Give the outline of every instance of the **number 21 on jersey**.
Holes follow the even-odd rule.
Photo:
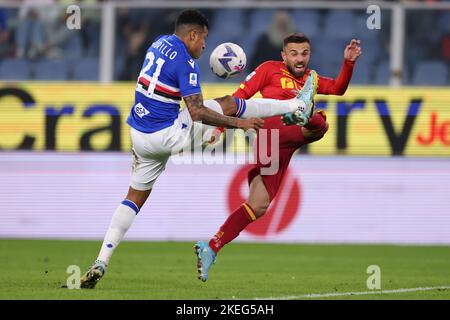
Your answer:
[[[153,95],[158,78],[161,72],[162,67],[165,62],[165,60],[159,57],[156,61],[156,68],[152,75],[146,73],[152,68],[152,67],[155,62],[155,54],[151,51],[150,51],[146,54],[145,60],[146,62],[148,59],[148,63],[143,67],[139,76],[139,80],[141,77],[145,78],[151,76],[151,80],[148,86],[147,92],[150,97]],[[140,84],[138,81],[138,85]]]

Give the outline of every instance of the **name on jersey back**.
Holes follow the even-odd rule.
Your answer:
[[[160,40],[159,40],[154,43],[153,43],[152,47],[158,51],[163,55],[171,60],[172,60],[177,56],[178,52],[174,50],[173,51],[172,45],[171,43],[164,39]]]

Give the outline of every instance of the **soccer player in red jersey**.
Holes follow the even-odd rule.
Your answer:
[[[206,281],[208,277],[208,271],[215,259],[217,254],[222,247],[237,237],[247,225],[264,215],[271,202],[276,196],[293,153],[303,145],[316,141],[322,138],[328,129],[325,112],[321,111],[314,111],[306,125],[302,126],[294,125],[286,126],[281,116],[266,118],[263,129],[279,129],[279,169],[275,174],[269,175],[262,174],[261,169],[270,166],[270,164],[263,165],[258,159],[248,173],[248,180],[250,191],[248,199],[230,215],[211,240],[207,243],[200,241],[195,246],[198,262],[197,262],[199,277],[202,281]],[[310,72],[308,68],[311,52],[310,41],[304,34],[295,33],[284,38],[284,45],[281,54],[283,61],[268,61],[261,64],[250,74],[233,95],[242,99],[249,99],[259,91],[264,98],[283,99],[291,99],[303,86]],[[344,95],[351,78],[355,62],[361,54],[360,41],[353,38],[344,50],[344,61],[340,73],[336,79],[318,76],[317,94]],[[268,143],[267,150],[271,150],[270,145],[271,130],[268,130]],[[258,137],[255,146],[259,146]]]

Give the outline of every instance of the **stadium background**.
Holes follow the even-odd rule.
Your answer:
[[[0,259],[5,290],[0,290],[0,298],[31,298],[54,297],[79,298],[217,298],[214,282],[203,291],[188,291],[192,261],[184,259],[185,245],[164,241],[192,241],[209,238],[232,210],[243,201],[248,193],[245,174],[247,154],[252,151],[242,132],[224,142],[224,151],[217,156],[207,155],[198,162],[180,164],[178,157],[171,161],[125,239],[158,241],[120,245],[115,267],[123,273],[104,284],[106,289],[130,285],[129,290],[139,289],[147,280],[159,289],[149,296],[105,290],[98,295],[71,295],[52,289],[63,278],[67,264],[78,264],[84,268],[95,256],[112,214],[128,187],[131,160],[128,130],[125,120],[133,102],[135,82],[148,46],[158,34],[172,33],[175,16],[183,7],[201,8],[210,19],[210,31],[205,52],[199,61],[204,97],[211,98],[232,93],[248,73],[263,60],[279,58],[280,34],[300,30],[310,36],[312,47],[311,67],[324,76],[337,77],[341,65],[344,47],[353,38],[361,38],[362,56],[358,59],[350,86],[343,97],[317,96],[316,103],[327,112],[330,129],[325,138],[295,154],[280,194],[264,218],[245,230],[223,258],[222,273],[215,274],[217,286],[225,286],[223,297],[248,297],[330,291],[330,284],[337,290],[365,290],[365,267],[376,262],[391,273],[385,277],[387,287],[443,285],[448,276],[448,246],[450,242],[450,44],[450,3],[445,1],[395,1],[374,3],[381,8],[381,29],[368,30],[366,22],[373,12],[366,12],[369,4],[356,1],[163,1],[75,1],[81,9],[81,30],[68,30],[66,8],[74,1],[24,1],[0,1],[0,221]],[[209,55],[217,44],[228,41],[238,43],[247,53],[248,65],[242,76],[225,81],[215,77],[209,69]],[[155,267],[156,258],[175,266],[176,290],[166,280],[166,271]],[[147,261],[138,282],[127,278],[128,268],[141,259]],[[276,260],[304,259],[301,269],[294,263],[289,271],[273,274],[280,267]],[[262,272],[236,270],[236,261],[258,265]],[[60,270],[48,280],[40,273],[42,268]],[[17,284],[31,278],[35,286]],[[341,243],[369,245],[337,247]],[[230,280],[236,288],[236,293],[227,287]],[[409,245],[378,247],[373,244]],[[436,247],[416,247],[412,245],[440,245]],[[281,243],[283,247],[274,247],[269,243]],[[91,242],[57,240],[96,240]],[[449,297],[443,291],[438,298]],[[295,248],[285,243],[301,244]],[[309,247],[302,244],[325,244]],[[304,279],[299,270],[307,271]]]
[[[310,37],[312,45],[311,67],[324,76],[336,77],[341,67],[344,47],[353,38],[360,39],[363,53],[357,62],[349,88],[343,97],[317,96],[317,104],[327,111],[330,129],[325,138],[296,154],[278,200],[273,203],[268,214],[255,225],[242,233],[238,241],[276,243],[368,243],[449,245],[450,241],[450,88],[450,3],[434,1],[379,2],[381,29],[368,30],[366,22],[373,12],[367,12],[368,3],[343,1],[292,1],[286,2],[226,1],[102,2],[90,1],[76,2],[81,8],[81,30],[68,30],[66,9],[73,1],[0,1],[0,204],[0,239],[102,239],[113,211],[126,192],[130,171],[130,141],[125,120],[133,102],[135,81],[148,46],[158,34],[172,33],[175,16],[183,7],[201,8],[210,19],[210,31],[205,52],[199,61],[204,97],[211,98],[232,93],[245,76],[263,60],[279,58],[278,34],[300,30]],[[226,143],[225,154],[237,154],[238,164],[217,164],[212,156],[205,157],[213,164],[169,164],[146,205],[125,238],[129,240],[190,241],[209,238],[227,216],[246,196],[244,153],[252,148],[238,135]],[[247,53],[248,66],[241,77],[225,81],[214,76],[209,69],[209,54],[217,44],[228,41],[238,43]],[[24,4],[37,2],[48,6],[32,8]]]

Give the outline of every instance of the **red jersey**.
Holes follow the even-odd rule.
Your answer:
[[[301,90],[311,70],[307,69],[303,77],[295,78],[288,70],[282,61],[267,61],[256,68],[256,70],[250,74],[233,95],[242,99],[249,99],[259,91],[264,98],[278,99],[282,100],[294,98],[296,94],[295,91]],[[256,176],[261,174],[262,179],[271,200],[276,196],[282,182],[291,158],[295,151],[304,145],[318,140],[314,138],[305,138],[300,127],[296,125],[289,126],[285,126],[281,120],[280,116],[265,118],[264,129],[278,129],[279,131],[279,168],[275,175],[262,175],[260,168],[270,166],[261,162],[257,151],[259,143],[259,134],[255,146],[257,163],[252,165],[248,173],[248,181],[249,185]],[[344,95],[350,81],[354,66],[354,62],[345,60],[340,73],[337,79],[318,76],[318,84],[317,93],[322,94],[327,94]],[[323,117],[324,126],[323,130],[327,130],[325,113],[317,113],[312,117]],[[267,150],[271,150],[271,130],[269,130],[267,142],[268,145]]]
[[[267,61],[258,66],[253,72],[249,74],[245,80],[236,91],[233,96],[244,99],[249,99],[259,91],[264,98],[278,99],[282,100],[294,98],[296,93],[292,90],[300,90],[303,86],[311,69],[307,69],[303,77],[297,78],[289,72],[283,61]],[[343,95],[347,88],[351,78],[353,70],[354,62],[346,60],[344,61],[341,71],[337,79],[334,79],[326,77],[318,76],[318,85],[317,94],[326,94]]]

